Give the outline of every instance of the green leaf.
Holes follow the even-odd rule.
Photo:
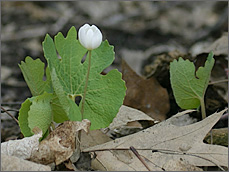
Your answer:
[[[44,91],[51,93],[52,91],[52,87],[49,69],[47,67],[46,70],[46,78],[45,82],[43,79],[44,75],[44,70],[45,64],[39,59],[33,60],[31,57],[27,56],[24,63],[22,60],[21,65],[19,63],[19,66],[22,72],[28,86],[33,96],[41,95]]]
[[[87,51],[76,39],[77,35],[76,30],[73,26],[69,31],[66,38],[60,33],[55,37],[55,44],[49,35],[47,35],[43,43],[44,54],[49,66],[54,89],[61,103],[63,104],[62,99],[65,95],[65,107],[68,104],[69,109],[65,108],[70,120],[77,121],[81,120],[80,107],[81,109],[81,102],[79,107],[69,97],[83,96],[88,65],[88,56],[84,63],[80,63]],[[91,66],[87,90],[85,101],[84,118],[90,120],[92,124],[90,129],[98,129],[108,126],[116,115],[121,105],[122,105],[126,89],[124,81],[121,78],[121,73],[116,70],[112,70],[106,75],[99,74],[112,63],[114,59],[114,54],[113,47],[109,45],[108,41],[104,41],[98,48],[92,51]],[[62,59],[58,59],[57,52],[61,58]],[[60,84],[53,84],[58,83]]]
[[[19,120],[19,124],[22,134],[26,137],[32,136],[34,134],[31,131],[31,130],[28,125],[28,113],[30,109],[30,107],[32,103],[30,99],[28,99],[30,98],[26,99],[24,103],[23,102],[19,111],[19,115],[18,120]]]
[[[47,131],[52,121],[52,111],[51,107],[50,102],[53,97],[53,94],[47,93],[45,91],[45,93],[39,96],[35,97],[33,101],[32,102],[32,106],[31,104],[30,109],[28,112],[28,125],[31,130],[31,132],[34,127],[37,127],[41,129],[43,133],[43,136]]]
[[[51,123],[52,119],[52,111],[50,103],[53,97],[53,94],[44,92],[42,95],[26,99],[26,100],[22,105],[19,111],[19,124],[22,134],[26,137],[32,136],[33,134],[32,129],[36,126],[42,130],[44,136],[48,129]]]
[[[54,95],[53,100],[52,98],[51,104],[53,116],[53,120],[57,123],[63,123],[65,121],[69,120],[69,119],[66,112],[64,111],[63,107],[64,107],[60,102],[57,95]]]
[[[45,91],[50,93],[53,92],[53,91],[50,74],[48,66],[46,69],[46,78],[45,82],[43,79],[44,75],[44,70],[45,64],[39,59],[33,60],[30,56],[26,57],[25,62],[22,61],[20,66],[20,63],[19,66],[28,85],[33,96],[37,96],[43,94]],[[52,101],[52,107],[53,113],[52,111],[53,117],[55,122],[60,123],[64,122],[64,121],[68,120],[68,118],[66,114],[61,105],[57,96],[54,96],[53,100]]]
[[[75,114],[80,114],[80,111],[78,107],[69,97],[64,94],[64,91],[62,86],[60,83],[55,71],[55,69],[53,69],[52,74],[52,81],[55,86],[56,95],[53,99],[52,104],[51,102],[52,106],[54,112],[57,111],[55,115],[54,113],[54,121],[56,122],[60,122],[65,119],[68,120],[72,118],[71,116]],[[74,109],[72,110],[70,112],[70,109]],[[68,117],[69,115],[69,119]],[[59,101],[60,100],[62,101]]]
[[[213,57],[213,53],[211,52],[208,57],[204,67],[200,67],[197,71],[195,77],[195,67],[193,63],[188,60],[184,60],[180,57],[178,61],[174,60],[170,65],[170,76],[171,84],[176,101],[179,106],[183,109],[188,109],[197,108],[200,106],[200,102],[204,99],[205,92],[208,85],[211,71],[213,67],[215,61]]]

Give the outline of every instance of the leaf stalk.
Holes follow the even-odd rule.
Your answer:
[[[203,119],[207,118],[206,117],[206,113],[205,106],[204,98],[200,99],[201,108],[202,118]]]
[[[81,117],[83,121],[84,117],[83,119],[84,109],[85,101],[86,93],[88,85],[89,76],[91,64],[91,50],[89,50],[88,53],[89,54],[88,67],[86,78],[86,83],[85,84],[83,96],[82,100],[81,113]]]

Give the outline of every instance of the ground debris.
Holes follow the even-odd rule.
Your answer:
[[[6,154],[1,154],[1,171],[51,171],[51,168],[48,166],[47,166],[40,164],[35,163],[30,161],[24,160],[20,158],[14,156],[4,155]]]
[[[79,130],[83,130],[86,132],[88,132],[90,125],[90,121],[86,119],[85,118],[82,122],[74,121],[66,121],[55,129],[54,131],[49,134],[49,136],[40,143],[38,150],[33,152],[30,158],[31,161],[36,162],[43,164],[49,164],[53,162],[57,165],[65,161],[71,157],[76,150],[80,153],[80,151],[79,144],[77,144],[78,140],[77,141],[78,136],[78,132]]]

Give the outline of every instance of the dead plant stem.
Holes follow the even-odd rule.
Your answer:
[[[208,85],[218,84],[219,83],[228,82],[228,79],[223,79],[225,80],[214,81],[209,83]]]
[[[4,108],[1,106],[1,109],[7,113],[10,117],[16,121],[19,126],[19,121],[10,113]]]

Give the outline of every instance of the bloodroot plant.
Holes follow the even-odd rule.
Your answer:
[[[55,36],[54,40],[47,34],[43,43],[43,47],[44,55],[47,61],[48,65],[45,71],[46,78],[44,81],[44,68],[45,64],[39,59],[34,60],[30,57],[26,57],[24,62],[19,65],[33,97],[26,99],[22,105],[19,112],[19,124],[22,132],[25,137],[33,135],[32,128],[37,127],[43,131],[43,138],[49,134],[49,129],[53,122],[62,123],[67,120],[74,121],[80,121],[83,119],[87,119],[91,121],[91,130],[107,127],[112,121],[118,112],[123,102],[126,89],[125,83],[122,79],[122,75],[117,69],[113,69],[105,75],[101,75],[101,72],[114,62],[114,47],[110,45],[107,40],[102,41],[102,32],[94,25],[86,24],[79,29],[79,40],[77,40],[77,32],[74,26],[69,31],[65,38],[61,32]],[[82,97],[78,106],[75,102],[76,97]],[[81,62],[84,56],[86,56],[85,62]]]
[[[207,60],[205,63],[204,67],[199,67],[197,71],[195,73],[195,67],[193,63],[188,60],[183,60],[180,56],[179,61],[175,60],[170,64],[170,76],[171,84],[175,98],[176,101],[179,106],[183,109],[188,109],[199,108],[201,105],[202,119],[206,118],[206,113],[204,99],[205,93],[209,82],[211,71],[214,65],[215,60],[214,60],[213,56],[213,52],[211,52],[208,56]]]

